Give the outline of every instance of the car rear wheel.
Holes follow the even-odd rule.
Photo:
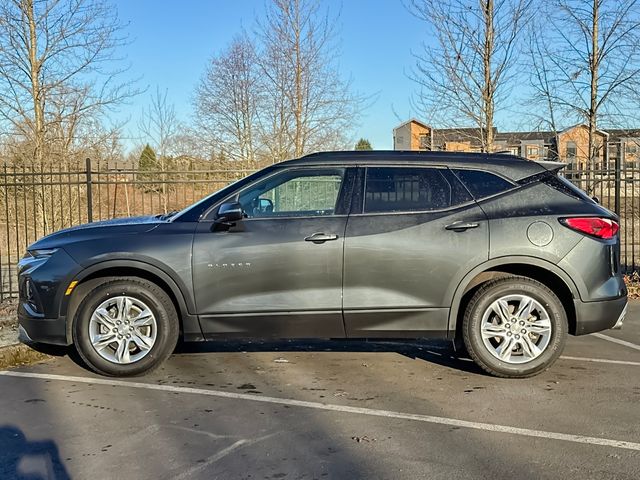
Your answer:
[[[501,377],[522,378],[535,375],[547,369],[560,356],[566,341],[568,326],[566,313],[562,304],[556,295],[543,284],[530,278],[513,276],[499,279],[482,284],[471,299],[466,309],[462,327],[464,343],[470,356],[482,368],[490,374]]]
[[[109,278],[86,294],[79,307],[75,318],[73,331],[74,343],[81,358],[90,368],[103,375],[116,376],[131,376],[147,373],[160,365],[174,350],[178,336],[178,319],[173,303],[164,290],[152,282],[136,277]]]

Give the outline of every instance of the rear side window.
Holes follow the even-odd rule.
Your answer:
[[[494,174],[488,172],[477,170],[473,170],[453,169],[454,172],[474,197],[476,200],[488,197],[508,190],[515,186],[506,180]]]
[[[440,169],[401,167],[369,167],[366,172],[364,208],[364,213],[425,211],[446,209],[455,204],[462,203],[471,199],[460,198]]]
[[[555,174],[549,174],[543,176],[540,181],[563,193],[572,197],[592,203],[596,203],[588,194],[576,186],[568,180]]]

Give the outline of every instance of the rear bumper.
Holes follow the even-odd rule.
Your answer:
[[[622,297],[610,300],[590,302],[584,302],[580,300],[574,300],[576,316],[576,328],[575,335],[583,335],[613,328],[621,328],[626,313],[627,303],[626,295]]]

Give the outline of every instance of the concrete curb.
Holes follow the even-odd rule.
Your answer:
[[[0,347],[0,369],[30,364],[52,358],[53,357],[37,351],[25,344],[19,343]]]

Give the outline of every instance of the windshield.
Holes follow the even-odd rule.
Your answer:
[[[214,203],[219,199],[226,196],[231,192],[264,175],[272,171],[276,167],[271,166],[253,173],[253,174],[235,181],[222,188],[212,193],[195,203],[188,206],[177,212],[167,219],[170,221],[197,221],[204,212]]]

